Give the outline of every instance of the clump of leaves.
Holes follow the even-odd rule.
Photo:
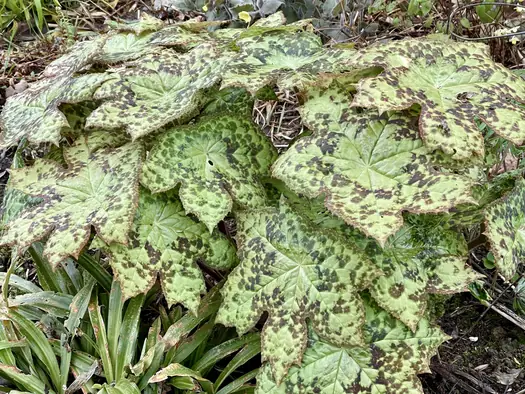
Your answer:
[[[525,84],[507,70],[491,61],[483,46],[456,43],[435,37],[382,43],[359,52],[345,47],[325,48],[307,20],[287,26],[282,14],[276,14],[245,29],[222,29],[220,23],[190,21],[168,26],[153,18],[115,25],[111,31],[78,46],[46,69],[47,78],[8,100],[0,116],[2,146],[15,146],[20,140],[57,145],[48,156],[11,171],[0,244],[13,246],[15,259],[29,249],[37,268],[41,288],[8,273],[3,277],[24,294],[9,297],[5,289],[2,313],[8,324],[0,326],[0,371],[17,389],[39,393],[48,391],[129,392],[188,391],[227,394],[245,390],[269,393],[360,392],[422,393],[416,374],[428,372],[429,359],[447,336],[431,324],[428,294],[461,292],[479,276],[469,267],[464,229],[478,229],[484,219],[496,266],[508,280],[521,269],[523,182],[520,169],[494,177],[490,169],[504,152],[525,141],[525,112],[521,102]],[[299,93],[301,120],[309,131],[279,156],[269,140],[250,119],[256,94],[276,87]],[[477,127],[481,120],[500,137]],[[54,315],[52,326],[44,317],[44,310]],[[52,327],[49,342],[40,329]],[[85,250],[96,250],[96,259]],[[491,148],[486,159],[484,144]]]

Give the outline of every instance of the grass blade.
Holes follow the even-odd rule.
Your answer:
[[[235,371],[238,368],[243,365],[261,352],[261,343],[257,341],[258,342],[253,342],[245,346],[240,352],[236,354],[226,367],[221,373],[215,382],[214,386],[217,390],[229,375]]]
[[[204,354],[192,367],[192,369],[199,371],[203,374],[207,373],[208,369],[217,364],[222,359],[237,351],[246,345],[255,342],[260,342],[260,333],[249,333],[241,337],[232,339],[214,347]]]
[[[68,318],[64,323],[64,326],[69,333],[74,336],[76,330],[79,326],[82,319],[87,311],[92,292],[95,284],[95,279],[90,278],[82,289],[74,296],[70,305],[70,312]]]
[[[92,275],[95,279],[106,291],[110,292],[111,290],[113,280],[111,275],[107,271],[95,258],[87,253],[82,253],[79,257],[77,261],[79,265],[85,269],[88,273]]]
[[[255,378],[260,369],[256,369],[242,376],[225,386],[215,394],[232,394],[252,387],[254,386],[245,386],[246,383]]]
[[[16,383],[17,385],[34,394],[45,394],[45,384],[35,377],[31,375],[24,374],[17,368],[13,366],[2,364],[0,364],[0,375],[11,381]]]
[[[144,300],[144,295],[140,295],[131,299],[128,304],[121,328],[119,341],[117,361],[116,362],[115,377],[117,382],[124,376],[125,368],[129,366],[133,362],[133,358],[135,354],[137,344],[139,329],[139,322],[140,314]]]
[[[35,293],[43,291],[41,288],[33,283],[22,278],[16,275],[12,274],[9,281],[9,285],[22,292],[27,293]],[[0,282],[5,282],[6,273],[4,272],[0,272]]]
[[[41,292],[25,294],[17,296],[9,300],[10,307],[19,307],[24,306],[35,307],[57,317],[66,317],[69,313],[69,307],[73,299],[73,297],[69,295],[56,293],[47,291],[41,291]]]
[[[204,341],[208,339],[212,332],[214,327],[214,321],[208,321],[203,325],[193,334],[180,343],[173,355],[173,357],[167,362],[172,363],[180,363],[193,353],[195,349],[201,345]]]
[[[27,340],[23,339],[21,340],[14,341],[0,340],[0,350],[10,349],[15,348],[23,347],[27,346]]]
[[[36,357],[41,361],[49,375],[57,393],[62,393],[63,389],[61,384],[60,369],[58,363],[51,346],[42,331],[38,328],[29,320],[25,318],[15,310],[11,309],[8,312],[8,317],[16,326],[20,332],[21,335],[27,339],[29,347]]]
[[[108,344],[110,357],[113,363],[114,371],[117,371],[117,353],[118,349],[120,332],[122,323],[122,316],[124,304],[120,284],[115,280],[112,284],[109,298],[108,317]],[[118,375],[117,380],[118,382]]]
[[[88,308],[89,315],[93,329],[95,334],[97,349],[102,362],[104,372],[106,377],[106,381],[111,384],[115,381],[114,376],[114,372],[112,367],[112,363],[110,358],[105,325],[101,313],[96,292],[93,292]]]

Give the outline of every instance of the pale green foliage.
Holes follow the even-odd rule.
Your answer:
[[[503,276],[509,280],[514,276],[525,255],[525,180],[522,179],[517,182],[515,187],[511,192],[488,208],[486,212],[486,234],[490,242],[496,265]]]
[[[307,84],[315,81],[319,73],[323,72],[327,73],[342,70],[343,60],[353,57],[353,52],[348,50],[329,49],[323,48],[320,38],[312,33],[302,31],[296,32],[277,30],[253,36],[239,40],[237,44],[240,48],[240,54],[230,64],[223,78],[222,87],[237,86],[243,87],[254,93],[265,86],[270,85],[276,85],[284,89],[302,88]]]
[[[130,236],[130,243],[128,247],[117,244],[103,246],[109,253],[114,273],[121,284],[123,297],[127,299],[151,289],[159,273],[164,294],[169,305],[180,303],[195,313],[200,303],[200,295],[205,292],[205,284],[197,261],[218,269],[230,269],[236,262],[235,250],[230,242],[222,235],[216,231],[210,234],[205,225],[185,215],[182,205],[174,192],[151,195],[145,190],[141,190],[139,205]]]
[[[269,366],[263,367],[258,377],[257,394],[328,393],[338,394],[351,393],[361,394],[376,393],[403,394],[419,394],[423,392],[416,374],[430,372],[429,367],[430,358],[436,353],[438,346],[448,338],[438,328],[434,327],[425,319],[421,320],[414,333],[380,309],[373,302],[366,300],[366,311],[365,340],[363,345],[339,347],[320,338],[315,332],[311,331],[301,366],[292,368],[280,386],[274,382]]]
[[[21,139],[25,137],[29,141],[34,143],[51,142],[58,145],[60,141],[61,130],[69,126],[66,117],[58,108],[61,103],[75,103],[90,100],[95,90],[105,81],[113,77],[105,74],[89,74],[73,78],[66,75],[51,79],[45,79],[32,85],[26,90],[7,99],[6,103],[0,115],[0,126],[3,132],[0,138],[0,146],[7,147],[14,145]]]
[[[382,67],[386,70],[379,77],[361,80],[353,105],[363,107],[377,108],[380,112],[408,108],[415,104],[421,105],[420,126],[421,136],[429,150],[439,149],[457,159],[466,159],[473,155],[484,155],[483,138],[474,120],[480,119],[488,125],[500,136],[520,146],[525,140],[525,108],[521,105],[525,91],[525,81],[501,65],[494,63],[490,57],[486,46],[478,43],[458,43],[450,40],[436,39],[413,39],[392,42],[370,47],[354,59],[353,63],[358,67]]]
[[[224,56],[228,55],[213,45],[203,44],[194,49],[186,54],[181,55],[171,52],[156,62],[147,57],[133,67],[121,72],[118,79],[111,80],[97,91],[96,98],[107,100],[91,114],[86,123],[86,127],[93,129],[113,129],[124,128],[134,139],[155,131],[171,122],[183,122],[195,116],[204,103],[206,98],[204,90],[213,87],[219,80],[226,64]]]
[[[457,204],[473,202],[470,193],[471,182],[466,178],[452,174],[437,172],[432,166],[433,155],[424,145],[417,132],[417,118],[405,113],[386,113],[379,115],[371,111],[358,113],[348,107],[351,97],[341,86],[333,85],[327,90],[314,89],[302,112],[305,123],[314,131],[314,135],[299,140],[277,160],[273,168],[273,175],[282,180],[292,189],[312,198],[326,193],[325,204],[329,210],[384,245],[389,236],[395,233],[403,224],[402,211],[425,213],[445,211]]]
[[[469,284],[479,277],[466,265],[467,257],[467,246],[463,236],[455,231],[443,229],[436,220],[425,219],[412,216],[404,226],[394,235],[390,238],[382,250],[370,244],[368,250],[371,257],[386,275],[376,279],[369,291],[380,306],[406,324],[410,329],[415,330],[420,320],[427,311],[428,294],[448,294],[466,291]]]
[[[423,393],[416,374],[428,371],[429,359],[446,336],[427,322],[428,294],[461,292],[478,276],[466,265],[467,249],[463,234],[452,226],[478,226],[485,213],[487,232],[499,270],[510,280],[524,256],[524,186],[520,169],[494,178],[492,168],[506,148],[514,153],[525,138],[524,82],[490,60],[484,46],[456,43],[436,37],[383,43],[358,52],[345,46],[323,47],[309,20],[287,25],[280,13],[241,29],[222,29],[222,23],[186,21],[168,26],[149,16],[138,22],[112,23],[114,30],[74,46],[70,53],[51,63],[44,73],[47,78],[8,100],[0,116],[3,147],[20,142],[62,144],[31,166],[12,170],[6,201],[8,222],[0,243],[14,246],[19,254],[36,240],[44,243],[44,255],[54,267],[85,250],[95,228],[97,246],[120,285],[93,259],[79,258],[99,283],[81,287],[82,301],[75,295],[67,325],[70,334],[86,322],[77,306],[85,305],[95,331],[96,357],[100,358],[108,384],[91,389],[103,393],[138,392],[165,379],[177,389],[224,393],[245,389],[255,370],[232,380],[230,373],[262,351],[263,364],[258,379],[257,393]],[[268,139],[251,120],[255,99],[264,100],[273,89],[298,93],[301,119],[308,132],[279,157]],[[174,324],[180,305],[155,322],[139,359],[135,347],[143,338],[138,326],[143,302],[158,302],[160,293],[154,283],[159,278],[168,305],[180,303],[190,311]],[[200,355],[208,338],[233,331],[213,324],[218,310],[217,322],[236,327],[239,333],[250,332],[265,313],[260,345],[258,331],[219,345],[192,366],[183,362],[194,349]],[[29,391],[42,392],[40,379],[0,364],[0,373]],[[54,387],[65,388],[59,369],[68,370],[66,347],[61,346],[60,367],[52,354]],[[213,384],[207,373],[216,362],[235,353]],[[477,129],[480,120],[502,137],[487,137],[488,155],[484,156],[483,135],[492,131]],[[48,275],[41,285],[61,289],[63,277]],[[95,358],[88,358],[85,367],[74,370],[76,377],[95,363]],[[206,284],[222,282],[206,294]],[[493,202],[517,183],[514,191]],[[339,6],[329,1],[327,13]],[[112,288],[108,301],[102,290]],[[42,334],[31,321],[28,326]]]
[[[42,202],[25,210],[16,218],[7,224],[7,229],[0,240],[1,243],[17,246],[22,250],[36,241],[49,237],[45,245],[44,254],[51,264],[56,265],[69,256],[77,257],[89,239],[91,226],[95,227],[98,234],[105,242],[127,243],[127,236],[136,208],[138,180],[138,172],[141,163],[142,149],[139,144],[128,144],[115,149],[91,151],[87,147],[83,149],[90,154],[76,156],[66,169],[53,162],[40,159],[32,166],[11,171],[10,186],[32,196],[42,198]],[[89,137],[80,137],[75,145],[88,146]]]
[[[222,292],[224,301],[218,314],[217,321],[229,326],[236,326],[239,333],[244,333],[253,327],[265,310],[269,314],[262,336],[262,355],[264,361],[269,361],[277,381],[282,381],[291,365],[299,363],[307,340],[306,319],[310,319],[316,332],[333,343],[341,345],[363,344],[362,326],[364,321],[364,312],[358,292],[369,287],[374,279],[381,273],[365,255],[336,234],[327,231],[320,234],[292,210],[283,199],[280,207],[248,211],[238,215],[238,243],[241,263],[230,275]]]
[[[240,206],[255,208],[265,204],[266,192],[258,179],[269,174],[269,168],[276,156],[276,152],[268,140],[249,119],[230,115],[203,119],[195,125],[174,128],[159,138],[143,167],[142,183],[154,192],[169,190],[181,183],[179,194],[186,212],[194,214],[212,230],[231,210],[234,203]]]

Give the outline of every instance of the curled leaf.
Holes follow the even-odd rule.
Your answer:
[[[284,381],[279,385],[273,380],[269,364],[263,367],[257,378],[258,384],[256,394],[277,394],[328,393],[341,394],[345,393],[368,394],[382,393],[397,394],[422,394],[423,390],[417,374],[429,372],[430,358],[436,353],[437,349],[448,337],[438,328],[432,326],[426,319],[422,319],[413,333],[401,323],[379,308],[373,302],[366,300],[366,312],[365,339],[363,346],[337,346],[322,339],[311,329],[308,343],[301,366],[292,368]]]
[[[212,87],[218,82],[227,61],[222,52],[213,46],[207,44],[199,46],[186,54],[178,56],[173,52],[167,52],[168,56],[161,57],[161,61],[156,60],[152,57],[146,57],[134,67],[121,72],[120,78],[109,82],[98,90],[96,98],[107,100],[91,114],[86,123],[86,127],[94,129],[116,129],[123,128],[135,139],[157,130],[171,122],[183,122],[193,117],[205,102],[204,90]]]
[[[525,257],[525,179],[518,180],[513,190],[500,200],[491,205],[487,210],[485,215],[486,221],[486,235],[490,242],[495,261],[495,265],[506,279],[511,280],[516,273],[520,264]]]
[[[108,74],[88,74],[77,77],[66,76],[43,80],[33,84],[23,92],[8,98],[0,115],[0,127],[3,131],[0,137],[0,146],[7,147],[14,145],[21,139],[25,137],[28,141],[36,143],[50,142],[59,145],[62,129],[70,126],[65,116],[58,107],[64,103],[76,103],[92,99],[94,91],[106,81],[113,77]]]

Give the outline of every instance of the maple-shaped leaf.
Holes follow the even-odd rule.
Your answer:
[[[267,208],[245,211],[237,215],[238,231],[237,238],[241,263],[230,275],[222,291],[224,301],[218,313],[217,321],[227,326],[235,326],[240,335],[252,328],[264,312],[268,312],[268,318],[262,331],[262,356],[264,361],[269,361],[277,381],[281,381],[292,364],[300,364],[307,339],[306,319],[310,320],[316,332],[333,343],[341,345],[363,344],[362,326],[364,321],[364,312],[358,292],[368,287],[381,273],[370,260],[342,237],[328,230],[320,232],[292,210],[283,199],[279,208]]]
[[[483,137],[476,123],[476,119],[480,119],[494,130],[500,136],[518,145],[525,141],[525,108],[521,104],[525,102],[523,98],[525,94],[525,81],[504,67],[491,60],[487,46],[471,42],[465,43],[432,39],[411,39],[391,42],[371,47],[356,57],[353,64],[359,67],[379,66],[384,68],[384,72],[376,77],[363,80],[360,84],[353,105],[357,106],[377,108],[381,111],[406,109],[416,104],[421,106],[420,125],[420,135],[430,150],[439,149],[459,160],[475,155],[484,156],[484,142]]]
[[[96,97],[109,99],[93,112],[86,122],[86,127],[95,129],[99,128],[110,129],[123,128],[135,139],[157,130],[168,123],[178,121],[182,122],[194,116],[206,100],[204,90],[212,87],[219,81],[227,60],[224,56],[224,52],[211,45],[203,44],[184,54],[174,58],[170,61],[146,63],[123,72],[120,79],[102,86]]]
[[[112,76],[108,74],[89,74],[77,77],[69,77],[69,76],[46,79],[33,84],[26,90],[8,98],[0,115],[0,127],[3,131],[0,137],[0,146],[5,147],[14,145],[21,139],[25,137],[28,141],[36,143],[51,142],[58,145],[61,137],[61,130],[69,126],[66,117],[59,109],[60,104],[67,103],[76,103],[92,99],[94,91]]]
[[[326,196],[325,205],[332,212],[384,245],[389,236],[395,233],[403,224],[402,212],[427,213],[446,211],[457,204],[474,202],[470,194],[471,181],[464,177],[449,173],[438,172],[433,167],[432,154],[418,136],[417,119],[405,113],[384,113],[366,112],[358,113],[348,107],[351,97],[342,87],[333,84],[326,90],[314,90],[301,112],[306,125],[314,131],[313,135],[298,140],[273,165],[273,175],[282,180],[293,190],[308,197]]]
[[[323,48],[321,40],[317,35],[307,32],[271,31],[264,34],[260,34],[237,41],[240,51],[237,57],[230,63],[223,78],[222,87],[237,86],[244,87],[254,94],[260,89],[268,85],[276,85],[284,89],[302,88],[306,84],[315,81],[319,73],[335,72],[344,68],[344,60],[353,57],[355,53],[351,50],[333,49]]]
[[[504,277],[509,280],[516,274],[519,266],[525,257],[525,180],[521,179],[516,184],[513,190],[501,199],[490,206],[486,211],[485,218],[486,229],[485,233],[491,245],[491,250],[494,256],[496,266]]]
[[[422,319],[414,333],[365,297],[366,312],[365,343],[359,346],[337,346],[322,339],[311,329],[301,367],[293,367],[284,381],[279,385],[273,380],[269,364],[263,366],[257,378],[256,394],[285,394],[325,393],[340,394],[348,393],[361,394],[375,394],[379,393],[398,394],[423,394],[423,389],[417,375],[430,372],[429,364],[432,356],[436,353],[438,348],[448,337],[438,328],[431,325],[426,319]]]
[[[411,330],[416,330],[418,323],[427,311],[427,305],[429,294],[450,294],[468,290],[468,285],[477,279],[478,275],[466,265],[468,258],[468,250],[464,237],[456,231],[444,228],[439,222],[441,218],[433,219],[411,215],[404,226],[394,235],[389,240],[383,249],[368,243],[369,256],[385,274],[375,280],[370,292],[379,305],[406,324]]]
[[[132,223],[137,203],[138,175],[142,158],[142,149],[140,145],[130,143],[118,148],[91,152],[69,164],[68,168],[64,168],[54,162],[38,159],[33,166],[10,171],[10,186],[32,196],[42,198],[42,202],[21,212],[21,214],[10,222],[6,231],[0,239],[2,245],[15,245],[21,250],[35,242],[47,238],[44,250],[44,255],[54,267],[69,256],[77,257],[89,239],[92,225],[100,237],[107,243],[115,242],[125,244],[129,241],[127,236]],[[76,141],[76,145],[87,145],[88,136],[83,136]]]
[[[216,230],[211,235],[205,225],[186,215],[180,201],[174,192],[152,195],[145,190],[141,190],[138,208],[130,236],[130,246],[115,244],[103,247],[108,251],[113,272],[121,285],[123,295],[126,299],[148,291],[155,282],[159,273],[164,294],[169,305],[180,303],[195,313],[200,303],[200,297],[206,290],[203,276],[197,263],[202,263],[217,269],[229,269],[236,263],[236,251],[231,243]]]
[[[269,176],[269,169],[277,155],[275,150],[268,139],[248,118],[229,115],[206,118],[193,125],[176,127],[159,137],[143,166],[141,183],[155,193],[171,189],[180,184],[179,195],[186,211],[195,215],[212,230],[231,210],[234,202],[242,207],[256,208],[264,205],[267,197],[263,186],[260,182],[260,177]]]
[[[468,285],[479,277],[466,264],[468,253],[465,239],[460,233],[447,227],[446,218],[435,215],[405,215],[406,224],[395,234],[389,238],[383,249],[377,243],[329,212],[325,207],[321,198],[311,199],[301,198],[272,180],[272,184],[286,197],[289,204],[317,228],[335,230],[360,249],[365,251],[371,259],[385,274],[375,279],[369,290],[380,306],[405,323],[409,328],[414,329],[426,312],[429,294],[450,294],[467,290]]]

